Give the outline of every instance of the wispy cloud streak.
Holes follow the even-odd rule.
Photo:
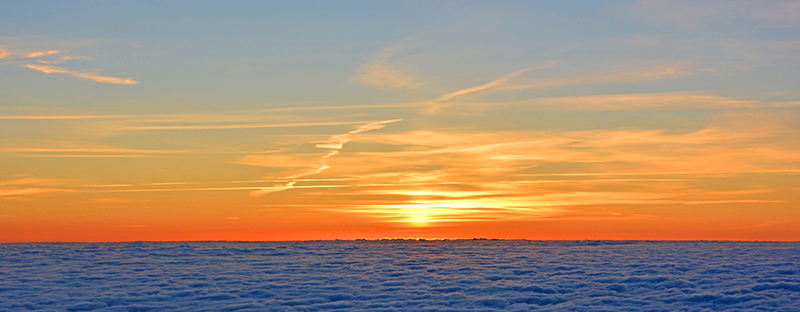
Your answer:
[[[424,111],[430,113],[435,113],[441,110],[446,104],[443,103],[463,95],[488,89],[499,86],[505,83],[510,79],[532,70],[547,68],[558,65],[556,62],[549,62],[541,66],[525,68],[514,72],[491,82],[453,92],[444,95],[432,101],[428,102],[430,106]]]
[[[464,89],[446,94],[435,100],[432,102],[442,102],[447,101],[459,96],[483,90],[502,85],[503,84],[510,79],[532,70],[547,68],[551,67],[556,66],[557,63],[551,62],[544,65],[536,67],[532,67],[519,70],[505,76],[501,78],[482,85]]]
[[[398,51],[406,48],[415,37],[409,37],[381,50],[375,59],[364,64],[356,70],[356,75],[352,78],[361,83],[380,87],[393,88],[414,88],[418,87],[422,84],[407,73],[397,68],[397,64],[393,64],[391,60]]]
[[[283,179],[292,180],[298,179],[303,177],[320,173],[330,167],[327,162],[329,158],[338,154],[340,149],[342,149],[344,144],[350,141],[350,135],[378,129],[384,128],[386,124],[401,121],[401,119],[388,120],[368,123],[344,134],[336,135],[331,137],[325,142],[315,145],[316,148],[329,149],[328,153],[321,157],[321,159],[314,164],[314,169],[304,172],[286,177]],[[257,191],[251,192],[250,196],[259,196],[288,189],[294,188],[295,180],[284,185],[277,185]]]
[[[103,76],[96,73],[74,71],[61,67],[48,65],[26,64],[25,66],[31,69],[45,73],[60,73],[70,75],[76,77],[90,80],[101,83],[132,85],[139,84],[139,82],[129,78],[122,78]]]
[[[35,58],[37,57],[50,55],[57,54],[64,52],[65,51],[53,50],[45,50],[41,51],[34,51],[25,53],[24,56],[26,58]]]
[[[242,124],[220,125],[203,125],[181,126],[142,126],[123,128],[125,130],[204,130],[227,129],[243,129],[266,128],[297,127],[323,126],[346,125],[362,123],[364,121],[349,121],[345,122],[313,122],[295,123],[273,124]]]
[[[532,89],[573,85],[582,85],[607,84],[625,82],[648,81],[677,78],[692,75],[694,74],[688,69],[692,63],[686,62],[669,63],[656,62],[652,63],[636,64],[631,64],[612,66],[599,70],[567,75],[563,75],[559,77],[554,77],[514,81],[517,83],[510,83],[498,86],[498,90],[513,90]]]
[[[311,185],[295,186],[292,181],[290,184],[270,187],[215,187],[193,188],[155,188],[133,189],[100,190],[94,191],[100,193],[126,193],[149,192],[166,192],[189,191],[232,191],[251,190],[253,192],[264,192],[261,195],[287,189],[308,189],[331,188],[343,188],[349,186],[343,185]]]
[[[43,115],[0,115],[0,120],[59,120],[82,119],[108,119],[131,118],[136,116],[114,115],[55,115],[51,116]]]
[[[505,103],[503,104],[522,106],[529,110],[587,111],[598,110],[643,110],[691,108],[695,109],[704,108],[746,108],[758,105],[764,108],[765,104],[754,101],[737,100],[732,98],[715,95],[707,92],[662,92],[660,93],[619,94],[580,96],[554,97],[540,98],[519,102]]]
[[[77,192],[74,190],[63,189],[43,188],[24,188],[20,189],[0,189],[0,197],[4,197],[9,196],[7,197],[17,196],[32,195],[48,193],[63,192]]]
[[[19,64],[29,69],[47,74],[63,74],[100,83],[112,84],[133,85],[140,83],[132,78],[122,78],[103,75],[96,72],[76,71],[65,67],[55,66],[51,65],[77,60],[88,61],[92,58],[79,55],[66,55],[70,51],[64,50],[47,49],[45,50],[32,50],[12,48],[0,48],[0,59],[6,59],[11,60],[1,65],[14,64]]]

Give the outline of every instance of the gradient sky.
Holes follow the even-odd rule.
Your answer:
[[[800,240],[800,1],[724,1],[282,1],[3,1],[0,5],[0,242],[48,241],[215,240],[278,240],[407,237],[435,238]]]

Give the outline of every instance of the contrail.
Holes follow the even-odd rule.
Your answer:
[[[430,112],[436,112],[446,105],[442,103],[459,96],[495,87],[503,84],[510,79],[529,71],[534,70],[552,67],[557,65],[557,62],[550,61],[541,66],[525,68],[514,72],[495,80],[485,84],[464,89],[446,94],[434,100],[426,103],[432,105],[425,111]]]
[[[305,172],[289,176],[282,178],[292,180],[286,184],[278,184],[258,190],[250,192],[250,196],[258,196],[281,191],[293,188],[296,181],[296,179],[320,173],[325,170],[331,167],[326,163],[329,158],[338,154],[343,145],[350,141],[350,135],[383,128],[387,124],[400,121],[403,119],[394,119],[368,123],[346,133],[332,136],[325,142],[315,145],[316,148],[326,149],[330,151],[323,156],[315,164],[315,168]]]

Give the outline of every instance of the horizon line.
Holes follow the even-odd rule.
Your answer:
[[[365,242],[406,241],[419,242],[442,241],[440,242],[453,241],[516,241],[539,242],[710,242],[743,242],[766,243],[800,243],[800,240],[744,240],[722,239],[689,239],[683,240],[661,239],[525,239],[503,238],[485,238],[481,237],[469,238],[419,238],[398,237],[394,238],[380,238],[372,239],[366,238],[344,239],[275,240],[166,240],[162,241],[156,240],[105,241],[40,241],[0,242],[0,245],[21,244],[103,244],[126,243],[270,243],[293,242]]]

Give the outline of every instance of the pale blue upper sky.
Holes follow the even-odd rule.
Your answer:
[[[17,48],[64,49],[93,59],[69,63],[71,69],[102,69],[104,73],[132,77],[141,82],[133,92],[130,88],[108,88],[82,83],[37,81],[41,77],[12,66],[3,66],[2,77],[5,95],[11,90],[32,92],[49,97],[80,97],[90,91],[96,96],[131,98],[176,96],[192,101],[191,107],[220,108],[215,105],[196,102],[241,98],[240,106],[262,107],[266,98],[274,102],[297,101],[329,101],[367,103],[417,100],[551,61],[561,64],[542,75],[582,73],[651,62],[677,64],[693,74],[688,78],[637,84],[594,84],[590,86],[535,90],[536,94],[514,94],[508,96],[521,97],[604,93],[709,90],[747,95],[794,90],[798,80],[796,33],[798,22],[781,15],[778,1],[758,11],[749,2],[709,2],[699,9],[678,3],[670,5],[660,3],[561,1],[551,3],[524,1],[486,3],[465,1],[376,2],[372,1],[324,2],[281,2],[83,1],[37,2],[4,2],[0,16],[1,44]],[[423,81],[413,92],[370,88],[353,82],[354,69],[374,58],[380,50],[402,42],[389,61]],[[44,91],[35,86],[47,84],[72,84],[67,91],[55,86]]]

